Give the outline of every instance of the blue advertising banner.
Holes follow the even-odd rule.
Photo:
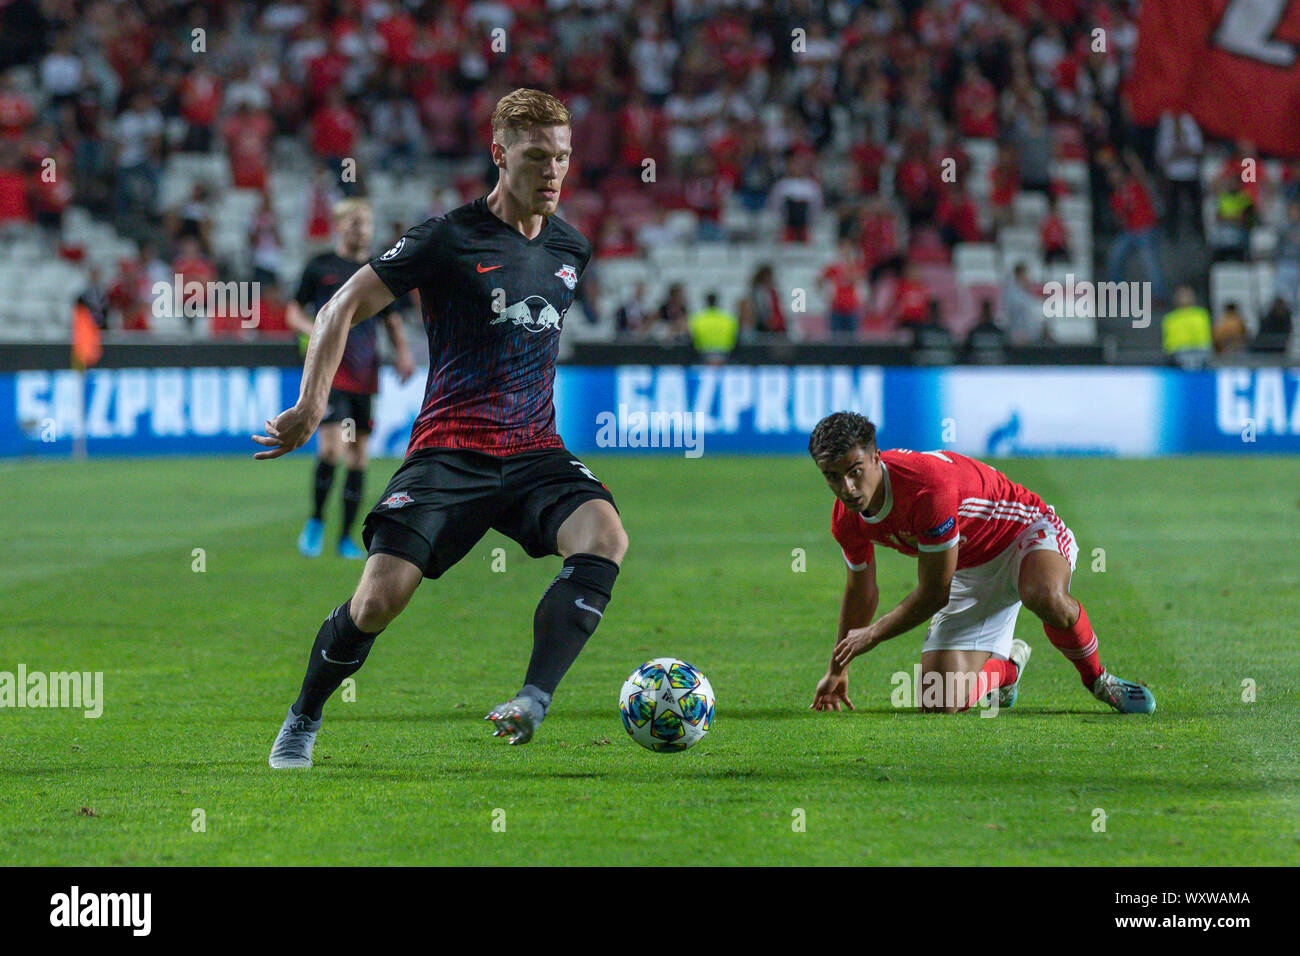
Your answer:
[[[104,455],[228,453],[250,450],[250,435],[263,430],[265,421],[296,401],[301,371],[276,368],[208,367],[202,368],[108,369],[87,372],[32,370],[0,375],[0,455],[69,455],[78,439],[84,438],[87,453]]]
[[[870,366],[561,366],[556,379],[557,425],[568,446],[577,453],[616,451],[693,456],[711,453],[804,454],[809,431],[822,416],[837,409],[855,409],[874,418],[884,447],[944,448],[979,456],[1109,455],[1134,457],[1203,453],[1300,453],[1300,368],[1223,369],[1199,372],[1143,368],[886,368]],[[298,397],[299,368],[94,369],[84,376],[72,371],[26,371],[0,374],[0,456],[67,456],[81,437],[91,455],[251,453],[250,435]],[[401,456],[425,391],[424,371],[402,384],[387,367],[382,371],[370,452],[377,456]]]

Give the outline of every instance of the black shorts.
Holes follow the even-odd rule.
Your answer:
[[[353,421],[358,432],[367,433],[373,431],[373,395],[346,391],[331,387],[326,411],[321,423],[326,424],[339,423],[349,419]]]
[[[425,577],[437,578],[464,557],[491,528],[518,542],[531,558],[558,554],[556,537],[561,524],[580,504],[596,498],[614,503],[611,493],[570,451],[561,447],[500,457],[464,450],[420,450],[408,456],[364,521],[362,539],[369,553],[394,554],[420,567]]]

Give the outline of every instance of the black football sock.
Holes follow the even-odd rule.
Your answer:
[[[343,492],[343,522],[340,536],[343,540],[349,538],[363,495],[364,480],[365,474],[364,470],[349,469],[346,473]]]
[[[324,506],[332,486],[336,470],[335,465],[318,458],[314,478],[314,511],[313,516],[317,521],[322,519]]]
[[[364,662],[379,632],[371,634],[361,631],[350,616],[350,600],[334,610],[321,626],[312,648],[300,694],[292,709],[296,715],[319,721],[324,703],[346,678],[357,672]]]
[[[575,554],[566,559],[563,568],[551,584],[539,603],[534,616],[534,646],[521,695],[537,697],[545,710],[549,705],[551,696],[599,623],[610,599],[619,568],[615,562],[593,554]]]

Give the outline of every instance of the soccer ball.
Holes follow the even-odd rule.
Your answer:
[[[645,748],[659,752],[684,751],[697,743],[707,734],[714,719],[715,699],[710,683],[700,671],[684,661],[673,658],[657,658],[638,667],[623,684],[619,705],[624,726],[632,739]]]

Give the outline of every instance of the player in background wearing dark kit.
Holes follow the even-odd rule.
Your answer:
[[[369,554],[356,592],[328,616],[316,636],[299,696],[291,706],[268,758],[272,767],[308,767],[326,698],[363,664],[378,634],[400,614],[424,577],[436,578],[460,560],[490,528],[508,535],[534,557],[559,554],[565,563],[535,609],[533,650],[521,691],[489,712],[495,736],[508,736],[511,745],[529,742],[547,713],[553,693],[604,615],[628,542],[611,494],[563,444],[556,432],[553,387],[560,326],[591,253],[591,243],[555,215],[571,152],[569,113],[560,101],[545,93],[521,88],[501,98],[493,112],[491,153],[499,181],[487,196],[414,227],[389,250],[360,269],[319,312],[308,351],[299,402],[269,422],[256,458],[275,458],[305,444],[325,413],[331,377],[343,353],[348,329],[418,287],[431,358],[423,407],[414,425],[407,457],[365,522],[363,535]]]
[[[342,523],[337,549],[341,558],[364,559],[365,553],[352,541],[351,532],[364,491],[368,438],[373,426],[372,401],[378,390],[379,363],[377,325],[382,318],[396,352],[394,363],[403,382],[413,374],[414,368],[399,309],[392,304],[373,317],[357,324],[349,332],[342,359],[331,386],[319,434],[312,490],[314,508],[298,539],[298,549],[307,558],[321,555],[324,535],[323,513],[340,461],[346,463]],[[295,297],[287,306],[287,322],[292,328],[310,337],[313,331],[313,321],[304,310],[314,315],[369,258],[373,236],[373,212],[365,199],[345,199],[332,209],[335,241],[332,251],[317,255],[306,264]]]

